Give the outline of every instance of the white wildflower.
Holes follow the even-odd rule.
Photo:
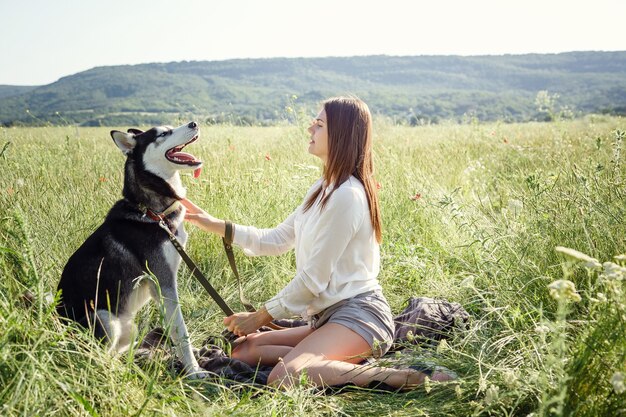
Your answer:
[[[44,300],[46,304],[46,305],[51,306],[54,302],[54,294],[53,296],[52,292],[46,292],[44,295]]]
[[[487,381],[484,377],[480,377],[479,380],[479,391],[483,391],[486,390],[487,386]]]
[[[619,281],[623,280],[626,275],[626,268],[611,262],[606,262],[602,265],[604,270],[601,276],[604,279],[610,281]]]
[[[602,266],[598,260],[576,250],[566,247],[559,246],[555,247],[555,251],[564,255],[568,260],[573,261],[577,263],[583,263],[584,268],[593,269],[599,268]]]
[[[499,387],[498,387],[494,385],[490,385],[485,394],[484,401],[486,405],[489,405],[494,402],[498,400],[499,394]]]
[[[507,369],[507,370],[503,372],[502,376],[504,382],[508,388],[514,388],[517,386],[518,378],[516,374],[513,370]]]
[[[618,263],[622,264],[626,263],[626,254],[622,254],[620,255],[614,256],[614,258]]]
[[[25,180],[23,178],[19,178],[17,179],[16,180],[16,186],[21,187],[25,185]]]
[[[463,392],[460,385],[458,383],[455,387],[455,392],[457,399],[461,399],[462,397]]]
[[[612,298],[616,300],[622,300],[624,299],[622,295],[623,293],[621,282],[617,280],[605,280],[604,283],[606,291],[610,296]],[[620,302],[619,304],[622,308],[626,306]]]
[[[547,326],[543,324],[535,327],[535,332],[539,334],[546,334],[550,332],[550,328]]]
[[[593,260],[589,262],[585,262],[582,266],[588,269],[600,269],[602,268],[602,264],[600,264],[600,262],[594,259]]]
[[[568,280],[561,279],[555,281],[548,286],[551,297],[558,301],[562,300],[570,302],[579,302],[581,298],[577,291],[573,282]]]
[[[429,377],[427,376],[425,376],[423,382],[423,386],[426,393],[430,393],[432,389],[431,381]]]
[[[450,347],[446,340],[444,339],[442,339],[439,343],[436,349],[437,353],[441,353],[445,351],[450,349]]]
[[[622,393],[626,392],[626,388],[624,374],[621,372],[615,372],[611,378],[610,382],[613,386],[614,391],[618,394],[622,394]]]
[[[594,303],[604,303],[608,301],[607,297],[604,293],[598,292],[596,295],[596,297],[589,296],[589,300]]]

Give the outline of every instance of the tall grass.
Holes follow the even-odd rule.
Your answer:
[[[99,224],[121,192],[123,158],[108,136],[108,129],[61,127],[0,129],[0,415],[31,415],[447,415],[626,415],[626,398],[619,384],[619,374],[626,374],[626,342],[624,277],[609,279],[603,269],[588,269],[554,251],[557,246],[571,247],[603,262],[623,262],[613,256],[626,253],[626,186],[623,145],[626,122],[619,118],[589,117],[581,120],[543,124],[477,124],[407,128],[377,122],[375,153],[384,224],[381,282],[394,311],[399,312],[407,298],[414,295],[440,297],[461,303],[472,315],[471,327],[434,349],[418,348],[401,360],[430,357],[456,371],[461,377],[455,384],[431,384],[406,394],[380,394],[363,389],[335,396],[324,396],[303,387],[287,392],[186,380],[171,370],[166,350],[147,360],[135,361],[131,355],[111,356],[85,332],[59,324],[50,301],[66,259]],[[216,216],[262,227],[274,226],[292,211],[321,172],[317,159],[307,154],[304,129],[292,127],[203,126],[200,140],[189,149],[206,162],[201,178],[183,177],[190,198]],[[258,305],[278,291],[293,276],[293,254],[269,258],[246,258],[236,253],[248,297]],[[184,313],[195,347],[221,330],[221,313],[184,268],[178,277]],[[218,239],[190,227],[189,252],[230,304],[238,306],[235,287]],[[571,280],[581,298],[579,302],[551,296],[547,285],[559,279]],[[146,307],[137,319],[142,333],[158,325],[158,310]]]

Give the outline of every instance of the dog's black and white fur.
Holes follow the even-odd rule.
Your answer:
[[[168,327],[179,357],[189,374],[196,377],[204,376],[193,354],[186,326],[181,313],[177,288],[177,272],[181,259],[156,218],[164,217],[170,229],[184,246],[187,236],[183,228],[184,208],[179,200],[186,196],[178,171],[182,169],[200,169],[202,162],[189,154],[181,152],[182,148],[198,138],[198,126],[194,121],[176,128],[155,127],[145,131],[130,128],[127,132],[111,131],[112,139],[126,156],[123,196],[110,210],[104,222],[79,248],[70,258],[64,268],[58,288],[61,292],[61,302],[58,307],[59,314],[93,328],[96,336],[107,340],[112,351],[122,352],[128,348],[136,332],[133,321],[137,311],[152,298],[159,302],[162,297]],[[158,284],[151,277],[156,277]]]

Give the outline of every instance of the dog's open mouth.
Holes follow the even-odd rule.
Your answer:
[[[198,139],[198,136],[196,135],[189,141],[184,144],[174,147],[166,151],[165,156],[169,161],[176,164],[185,165],[192,167],[198,166],[194,171],[194,177],[198,178],[201,168],[199,167],[202,163],[202,161],[198,159],[193,155],[182,151],[186,146],[194,142]]]
[[[201,164],[202,162],[192,155],[188,153],[182,152],[183,148],[197,140],[199,136],[194,136],[190,141],[186,143],[170,149],[165,153],[166,158],[170,161],[177,164],[182,164],[192,166]]]

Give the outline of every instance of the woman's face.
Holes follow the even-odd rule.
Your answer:
[[[323,108],[313,121],[307,131],[311,134],[308,151],[312,154],[318,157],[326,164],[328,156],[328,134],[326,114],[325,110]]]

